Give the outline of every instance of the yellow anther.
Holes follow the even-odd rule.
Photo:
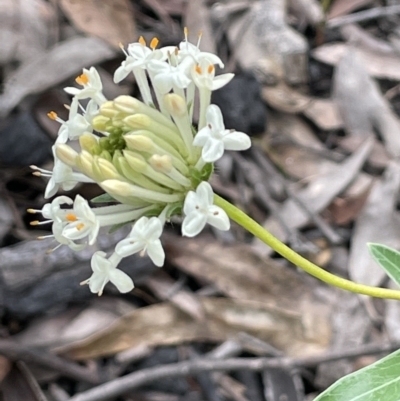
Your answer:
[[[47,115],[50,119],[55,120],[56,120],[58,116],[56,112],[52,111],[51,110],[48,114],[47,112]]]
[[[187,27],[185,25],[184,30],[184,36],[186,41],[187,41],[189,32]]]
[[[31,221],[30,224],[31,226],[35,226],[39,224],[39,221],[37,220],[33,221]]]
[[[89,83],[89,76],[88,78],[87,74],[83,73],[84,74],[79,75],[75,80],[78,84],[83,86]]]
[[[198,65],[197,64],[195,68],[196,74],[197,72],[200,76],[202,74],[202,70],[200,66]]]
[[[77,223],[76,229],[79,231],[81,231],[84,227],[85,226],[84,223],[79,223],[78,225]]]
[[[118,46],[119,46],[121,50],[124,50],[124,44],[123,46],[122,42],[119,42]]]
[[[31,208],[27,209],[27,212],[32,214],[36,214],[36,210],[35,210]]]
[[[66,220],[70,221],[71,222],[77,221],[77,218],[75,214],[71,213],[70,213],[66,215]]]
[[[39,177],[43,176],[42,175],[39,171],[36,171],[31,174],[38,177]]]
[[[210,64],[207,69],[208,74],[212,74],[214,72],[215,68],[213,64]]]
[[[159,42],[158,38],[154,37],[151,41],[150,44],[150,48],[154,50],[155,50],[158,45]]]
[[[144,36],[140,36],[139,40],[138,41],[141,45],[146,46],[146,42],[144,38],[142,37]]]

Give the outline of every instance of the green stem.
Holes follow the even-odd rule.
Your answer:
[[[217,195],[214,195],[214,203],[225,211],[230,218],[262,241],[283,257],[313,276],[328,284],[351,292],[379,298],[394,299],[400,300],[400,291],[368,286],[356,283],[332,274],[324,270],[320,267],[301,256],[280,241],[242,211],[227,201]]]

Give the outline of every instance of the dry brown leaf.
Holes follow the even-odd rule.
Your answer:
[[[352,155],[343,162],[334,166],[330,172],[318,176],[309,183],[307,187],[298,191],[297,196],[313,213],[318,213],[325,209],[332,201],[332,200],[354,181],[372,149],[373,139],[364,142],[362,146]],[[309,216],[296,202],[289,198],[280,208],[280,214],[286,225],[290,228],[298,228],[302,227],[310,221]],[[265,228],[283,241],[286,241],[287,235],[282,229],[278,221],[271,216],[264,224]],[[260,240],[255,239],[254,244],[256,248],[260,253],[265,254],[270,250]]]
[[[349,273],[352,280],[368,285],[376,286],[380,284],[382,280],[386,275],[384,271],[371,257],[367,247],[367,242],[377,242],[392,247],[396,249],[400,249],[400,217],[399,213],[395,211],[395,207],[400,186],[400,164],[397,162],[391,162],[388,167],[382,180],[378,181],[374,186],[362,211],[357,218],[351,243],[349,265]]]
[[[400,57],[394,52],[391,54],[377,54],[376,52],[360,48],[356,50],[359,54],[361,63],[364,65],[369,74],[377,78],[392,79],[390,80],[400,81]],[[329,43],[312,50],[312,56],[319,61],[331,65],[337,65],[343,56],[349,51],[354,51],[351,44],[339,43]]]
[[[189,27],[189,40],[193,43],[197,43],[199,33],[202,32],[201,43],[202,51],[207,51],[212,53],[216,53],[216,48],[215,37],[212,30],[210,16],[210,10],[207,6],[204,0],[191,0],[187,2],[184,18],[184,26]]]
[[[331,99],[312,99],[303,112],[305,116],[306,116],[316,124],[320,129],[325,130],[337,130],[343,128],[343,122],[335,104]]]
[[[310,102],[311,102],[311,98],[307,96],[302,94],[295,89],[281,82],[278,86],[265,86],[262,90],[262,96],[265,101],[272,107],[280,111],[288,113],[297,113],[301,112],[306,109]]]
[[[104,40],[113,46],[119,47],[119,43],[127,44],[137,40],[137,35],[133,9],[129,0],[59,0],[60,5],[66,15],[75,26],[80,30],[88,34],[96,36]]]
[[[329,216],[336,225],[345,225],[353,221],[358,215],[362,209],[369,195],[370,187],[368,187],[358,194],[354,195],[351,197],[339,197],[334,200],[328,209]]]
[[[329,342],[329,337],[310,338],[310,334],[303,326],[301,314],[268,305],[264,303],[220,298],[206,298],[200,299],[208,317],[205,323],[192,319],[169,303],[163,303],[141,308],[123,317],[110,327],[80,343],[66,347],[62,353],[74,359],[84,359],[110,355],[140,345],[150,346],[179,344],[194,341],[206,341],[217,342],[224,341],[240,332],[247,332],[267,342],[293,356],[317,354],[325,350]]]
[[[340,16],[345,15],[357,9],[367,5],[374,2],[372,1],[374,0],[335,0],[329,9],[328,13],[327,18],[330,19]]]
[[[0,54],[0,65],[16,60],[23,62],[41,53],[48,47],[54,43],[56,30],[55,29],[57,17],[53,7],[49,3],[42,0],[21,0],[17,1],[11,0],[2,0],[0,3],[0,35],[1,39]]]
[[[390,103],[383,96],[378,86],[369,75],[362,60],[356,48],[349,50],[342,58],[335,71],[333,83],[333,96],[345,125],[345,129],[349,135],[365,138],[373,135],[376,128],[382,137],[388,152],[393,156],[400,156],[400,121],[394,112],[392,111]]]
[[[103,61],[113,58],[116,52],[98,38],[84,38],[78,37],[59,43],[52,49],[37,56],[28,63],[22,65],[11,75],[6,80],[3,93],[0,97],[0,117],[5,117],[25,96],[42,92],[60,83],[75,74],[79,74],[82,68],[86,68]]]

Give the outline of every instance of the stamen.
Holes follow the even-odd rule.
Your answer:
[[[151,40],[150,45],[149,47],[153,50],[155,50],[159,42],[158,38],[155,37]]]
[[[207,70],[208,74],[212,74],[214,72],[215,68],[213,64],[211,64],[209,65]]]
[[[77,230],[80,231],[84,228],[85,224],[83,223],[79,223],[76,227]]]
[[[70,213],[66,215],[66,220],[70,221],[71,222],[77,221],[77,218],[75,214],[71,213]]]
[[[128,54],[125,49],[123,43],[122,45],[122,41],[121,43],[120,41],[118,45],[123,52],[125,56],[128,56]]]
[[[185,25],[184,30],[184,34],[185,40],[187,43],[188,39],[188,32],[189,34],[188,29]]]
[[[141,37],[138,39],[138,41],[141,45],[146,46],[146,42],[143,36],[139,36]]]
[[[38,171],[36,171],[31,174],[38,177],[40,177],[42,176],[42,173]]]
[[[198,73],[200,76],[202,74],[202,70],[200,66],[201,65],[196,65],[195,69],[196,73]]]
[[[57,113],[53,111],[49,111],[51,112],[47,113],[47,116],[52,120],[56,120],[58,117]]]
[[[34,220],[36,221],[31,221],[30,224],[31,226],[35,226],[40,224],[39,220]]]
[[[40,211],[30,208],[28,208],[27,211],[28,213],[35,214],[40,212]]]
[[[200,31],[198,33],[198,37],[197,48],[201,47],[200,46],[200,44],[203,33],[204,32]]]
[[[78,83],[78,84],[83,86],[89,83],[89,77],[84,73],[80,75],[74,80]]]

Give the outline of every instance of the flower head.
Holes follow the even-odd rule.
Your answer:
[[[92,292],[101,294],[107,282],[111,281],[122,293],[133,289],[132,279],[116,268],[121,259],[137,253],[148,255],[155,265],[162,266],[166,258],[160,239],[166,221],[174,214],[183,214],[182,234],[191,237],[198,235],[207,223],[221,230],[228,230],[230,225],[228,217],[222,209],[214,205],[214,195],[208,180],[213,170],[212,163],[222,156],[224,150],[245,150],[251,145],[247,134],[225,129],[221,112],[217,106],[211,105],[211,93],[229,82],[234,74],[216,75],[215,66],[224,67],[219,56],[199,50],[201,35],[196,46],[188,42],[186,29],[185,40],[176,47],[158,47],[159,41],[155,38],[147,45],[143,38],[123,49],[126,58],[114,74],[114,81],[119,82],[132,72],[141,95],[141,100],[128,96],[107,100],[102,92],[103,86],[96,68],[85,69],[76,81],[80,87],[64,89],[73,97],[67,121],[60,120],[53,111],[49,116],[61,124],[58,140],[53,149],[55,164],[52,172],[34,167],[34,174],[50,178],[45,196],[53,196],[59,189],[68,190],[83,182],[95,182],[105,193],[99,197],[101,202],[110,202],[109,206],[93,206],[79,194],[74,199],[58,197],[35,213],[41,213],[46,220],[32,222],[33,225],[51,223],[54,238],[61,244],[76,250],[95,243],[101,226],[116,229],[125,224],[131,224],[131,231],[126,238],[118,242],[112,255],[108,258],[104,252],[96,252],[92,259],[92,275],[86,282]],[[90,99],[85,111],[79,103],[81,99]],[[199,115],[199,122],[193,121],[193,115]],[[75,141],[72,147],[68,141]]]

